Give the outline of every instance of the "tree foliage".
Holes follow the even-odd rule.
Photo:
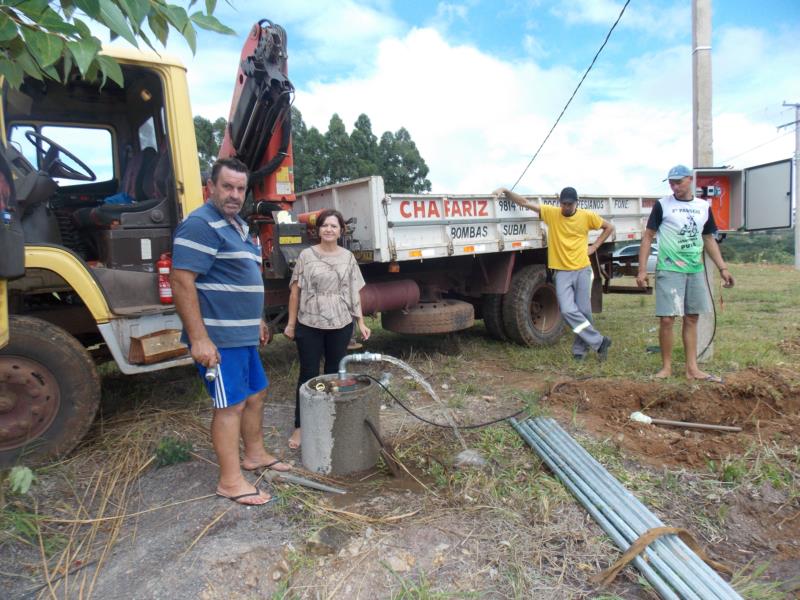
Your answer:
[[[734,263],[753,263],[792,264],[794,260],[794,230],[778,230],[761,232],[745,233],[734,232],[728,233],[720,247],[722,254],[726,261]]]
[[[166,45],[170,32],[174,30],[184,38],[194,53],[196,49],[197,28],[228,34],[236,33],[213,16],[217,0],[205,0],[204,9],[189,12],[181,6],[159,0],[0,0],[0,72],[12,87],[18,88],[26,75],[41,80],[49,78],[65,82],[74,65],[78,67],[81,76],[88,80],[111,80],[122,86],[124,77],[119,66],[112,58],[100,54],[101,41],[91,33],[88,23],[95,22],[108,28],[112,40],[121,37],[137,48],[140,41],[155,50],[154,42]],[[187,10],[191,10],[198,0],[189,0]]]
[[[210,171],[211,167],[218,156],[219,150],[223,140],[227,123],[225,119],[221,117],[217,119],[213,122],[201,116],[194,116],[194,126],[201,172]]]
[[[418,193],[431,190],[431,184],[427,177],[429,170],[407,130],[403,127],[395,133],[385,132],[379,140],[373,133],[369,117],[363,113],[357,118],[351,134],[347,133],[344,123],[337,113],[332,116],[327,131],[323,134],[315,127],[308,128],[298,108],[292,107],[291,121],[295,190],[301,191],[367,176],[383,175],[387,192],[400,193]],[[194,123],[201,171],[208,170],[217,157],[227,124],[226,119],[219,117],[214,123],[201,116],[194,116]]]
[[[384,179],[386,191],[396,193],[418,193],[431,190],[431,184],[427,177],[429,170],[407,130],[403,128],[394,133],[384,132],[379,141],[372,131],[371,121],[367,115],[361,114],[355,122],[352,133],[348,135],[344,123],[336,113],[332,116],[326,133],[322,134],[314,127],[308,128],[303,121],[300,111],[292,107],[293,148],[295,167],[295,186],[297,190],[304,190],[371,175],[381,175]]]

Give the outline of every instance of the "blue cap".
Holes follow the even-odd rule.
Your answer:
[[[673,180],[677,180],[692,176],[692,170],[684,165],[676,165],[669,170],[667,178],[662,181]]]

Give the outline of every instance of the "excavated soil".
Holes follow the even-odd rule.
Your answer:
[[[678,467],[707,468],[710,461],[718,461],[747,450],[755,441],[785,443],[800,439],[800,378],[792,371],[775,369],[749,369],[726,376],[724,385],[701,381],[694,385],[613,380],[560,381],[552,385],[546,400],[556,414],[576,413],[583,427],[597,434],[607,436],[639,460],[657,467]],[[653,418],[742,427],[742,433],[724,433],[642,424],[630,421],[630,414],[638,410]]]
[[[578,428],[608,440],[623,451],[628,458],[657,468],[686,469],[698,472],[717,470],[728,461],[750,456],[750,464],[755,463],[757,450],[765,445],[778,455],[791,461],[797,460],[797,442],[800,438],[800,375],[787,369],[751,369],[728,375],[722,385],[708,382],[688,385],[684,382],[632,382],[628,380],[563,380],[552,384],[544,402],[562,423],[573,421]],[[736,543],[725,544],[719,549],[723,555],[738,556],[759,549],[772,554],[775,561],[796,565],[800,555],[800,511],[796,500],[765,482],[758,489],[737,490],[723,500],[715,497],[698,499],[712,512],[726,511],[727,529],[737,532]],[[629,417],[636,410],[654,418],[742,427],[740,433],[721,433],[632,422]]]

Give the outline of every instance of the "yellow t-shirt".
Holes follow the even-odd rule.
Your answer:
[[[584,209],[577,209],[576,213],[569,217],[564,217],[559,207],[540,204],[540,219],[548,225],[548,267],[552,269],[572,271],[581,269],[590,265],[587,249],[588,245],[588,232],[602,227],[603,219],[595,213]]]

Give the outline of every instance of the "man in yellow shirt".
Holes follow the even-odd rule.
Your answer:
[[[542,205],[504,188],[500,188],[493,193],[496,198],[504,196],[523,208],[528,208],[539,214],[541,219],[548,227],[548,268],[553,269],[559,307],[563,317],[575,334],[572,350],[574,360],[583,360],[590,349],[596,351],[601,362],[606,359],[612,339],[601,334],[594,328],[591,306],[591,267],[589,258],[614,232],[614,225],[593,212],[577,208],[578,196],[573,187],[564,187],[559,196],[560,207]],[[592,245],[588,245],[588,231],[602,228],[602,233]]]

